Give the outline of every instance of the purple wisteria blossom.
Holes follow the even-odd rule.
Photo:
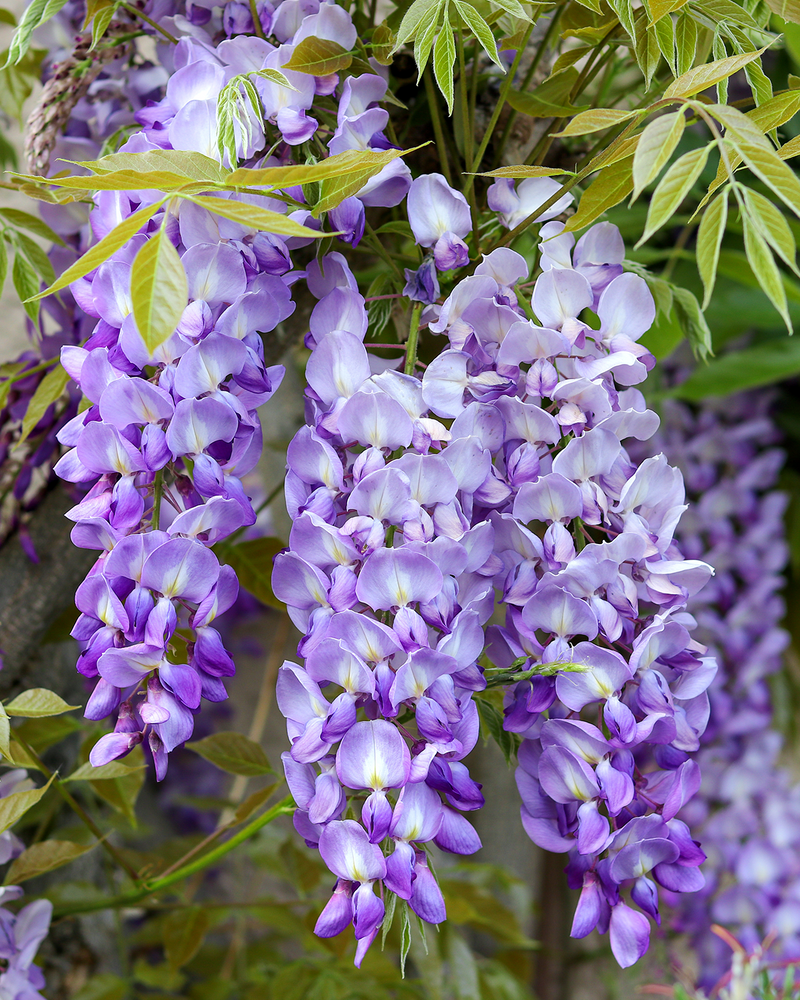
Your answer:
[[[283,758],[298,808],[294,824],[309,845],[318,845],[339,881],[320,932],[333,933],[355,920],[359,963],[380,919],[375,905],[359,919],[350,899],[371,897],[376,881],[405,900],[424,919],[439,923],[446,910],[421,846],[430,843],[453,853],[471,853],[481,845],[465,815],[484,803],[464,761],[478,736],[477,700],[496,672],[507,683],[505,727],[521,737],[518,774],[524,829],[539,846],[569,854],[568,882],[582,891],[573,929],[575,936],[610,929],[612,949],[621,965],[631,965],[647,950],[650,918],[659,920],[657,884],[676,892],[698,889],[703,855],[676,814],[697,788],[700,773],[692,757],[708,717],[707,689],[716,668],[688,632],[694,623],[682,609],[712,573],[704,561],[684,559],[673,543],[674,526],[685,508],[682,476],[661,456],[637,466],[621,442],[651,437],[659,424],[637,388],[654,361],[637,342],[655,315],[644,279],[622,272],[618,232],[603,224],[574,247],[563,238],[552,261],[553,222],[541,245],[545,266],[532,295],[533,320],[528,318],[514,287],[529,274],[524,260],[511,250],[496,250],[425,315],[431,332],[448,334],[449,344],[419,377],[379,365],[362,344],[368,321],[345,265],[331,261],[333,282],[317,289],[319,301],[312,314],[306,388],[308,421],[289,446],[286,497],[293,526],[288,550],[276,558],[272,586],[302,633],[299,663],[284,664],[277,691],[293,748]],[[418,241],[431,246],[464,208],[439,179],[413,182],[409,212]],[[353,864],[346,870],[325,847],[330,827]],[[414,210],[437,195],[442,219]],[[343,819],[348,798],[359,804],[360,823]],[[487,625],[499,603],[505,607],[505,625]],[[599,329],[581,319],[587,308],[597,313]],[[484,653],[495,666],[488,676],[478,662]],[[371,847],[387,844],[380,862]]]
[[[709,691],[712,712],[697,757],[704,776],[698,793],[679,815],[702,840],[709,857],[704,867],[707,882],[701,891],[685,898],[671,897],[673,927],[688,932],[699,959],[699,985],[708,990],[727,972],[729,949],[708,929],[713,922],[728,927],[749,951],[772,933],[769,959],[794,960],[800,948],[800,868],[798,864],[800,789],[788,769],[780,765],[781,737],[774,725],[769,676],[778,671],[790,636],[780,625],[786,609],[780,593],[788,554],[783,517],[787,496],[775,488],[784,456],[770,411],[774,400],[769,393],[745,393],[718,402],[710,399],[696,409],[673,400],[664,407],[664,424],[654,442],[682,469],[692,505],[675,532],[685,553],[708,560],[717,570],[713,582],[689,602],[688,609],[698,620],[697,634],[715,652],[720,669]]]

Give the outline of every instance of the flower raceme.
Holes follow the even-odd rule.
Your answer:
[[[487,683],[482,654],[504,673],[523,671],[506,693],[505,727],[521,737],[518,774],[524,830],[542,847],[569,853],[568,881],[582,891],[572,933],[609,929],[619,964],[632,965],[648,947],[649,917],[659,920],[657,883],[676,891],[697,889],[702,853],[675,814],[697,788],[698,770],[692,758],[709,713],[706,691],[716,668],[690,636],[685,603],[711,575],[705,562],[684,559],[673,542],[673,529],[685,506],[681,475],[660,456],[636,466],[622,445],[624,439],[649,439],[659,424],[634,386],[645,378],[653,358],[636,342],[654,320],[654,304],[643,278],[623,272],[620,234],[608,224],[597,225],[577,243],[554,221],[541,228],[543,272],[535,283],[529,316],[517,287],[528,275],[528,265],[515,251],[497,249],[422,316],[430,332],[448,337],[448,346],[419,375],[399,373],[370,355],[363,344],[367,315],[346,263],[326,257],[324,283],[314,281],[306,389],[308,421],[289,446],[285,497],[293,525],[288,549],[275,560],[273,587],[303,635],[297,651],[304,662],[283,664],[277,698],[293,745],[283,762],[298,807],[294,824],[309,845],[316,845],[339,882],[316,930],[326,936],[355,923],[359,964],[384,914],[373,890],[380,883],[433,923],[445,918],[444,903],[426,859],[426,843],[463,855],[481,846],[465,815],[484,803],[464,761],[479,736],[476,702]],[[444,182],[435,176],[412,183],[409,214],[417,239],[427,247],[457,232],[464,205],[437,192]],[[439,211],[420,220],[413,207],[436,198]],[[505,608],[505,625],[488,624],[499,605]],[[597,314],[599,329],[585,323],[586,309]],[[361,821],[347,818],[351,800]],[[597,725],[581,718],[589,707]]]

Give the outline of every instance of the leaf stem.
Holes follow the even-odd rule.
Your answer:
[[[365,224],[365,229],[368,237],[368,241],[373,250],[390,266],[399,280],[403,281],[403,276],[398,267],[384,247],[368,220]]]
[[[459,92],[463,133],[464,137],[464,156],[466,171],[470,173],[473,169],[474,139],[472,122],[469,113],[469,103],[467,87],[465,54],[462,29],[459,29],[456,33],[459,74]],[[469,183],[465,194],[469,195]]]
[[[123,0],[121,6],[134,16],[139,18],[161,34],[167,40],[176,45],[178,44],[178,39],[139,9]]]
[[[163,469],[159,469],[155,473],[153,484],[154,486],[152,515],[151,520],[151,525],[153,530],[159,530],[160,520],[160,512],[163,493]]]
[[[218,861],[278,817],[292,812],[295,807],[293,797],[288,795],[229,839],[201,858],[188,864],[166,876],[162,876],[132,892],[124,893],[110,899],[98,900],[72,906],[56,907],[54,917],[64,917],[111,908],[131,906],[151,895],[166,889],[186,878],[202,871]]]
[[[468,170],[473,171],[478,171],[506,101],[507,96],[513,84],[514,78],[526,46],[535,25],[535,20],[528,27],[512,64],[503,82],[498,99],[476,155],[469,163]],[[475,177],[474,173],[466,180],[465,195],[470,193],[474,184]]]
[[[249,0],[249,4],[255,32],[258,37],[265,39],[265,35],[257,9],[256,0]]]
[[[413,375],[416,366],[419,334],[419,326],[422,309],[422,303],[414,303],[412,311],[406,350],[406,358],[404,368],[404,373],[408,375]]]
[[[15,383],[22,380],[30,375],[40,372],[52,367],[60,361],[59,357],[54,357],[37,365],[14,374],[6,378],[0,376],[0,383],[5,382]]]
[[[423,74],[436,146],[439,152],[442,171],[449,185],[453,187],[453,182],[440,114],[438,100],[429,66]]]

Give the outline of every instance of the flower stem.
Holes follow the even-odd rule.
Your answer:
[[[404,373],[408,375],[412,375],[416,366],[419,332],[419,326],[422,309],[422,303],[414,303],[412,311],[406,350],[406,357],[404,369]]]
[[[436,146],[439,153],[442,172],[449,185],[453,187],[453,182],[440,114],[438,100],[431,73],[431,69],[427,67],[423,75]]]
[[[151,26],[155,30],[161,34],[165,39],[176,45],[178,44],[178,39],[162,27],[143,12],[131,4],[127,3],[123,1],[121,6],[134,16],[140,19]]]

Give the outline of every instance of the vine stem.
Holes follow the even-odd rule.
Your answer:
[[[526,46],[536,22],[532,21],[528,27],[512,64],[503,82],[498,99],[478,150],[469,166],[469,171],[477,171],[480,166],[510,91]],[[466,181],[464,193],[469,196],[474,185],[475,174],[471,173]]]
[[[450,168],[448,153],[440,116],[438,100],[432,78],[430,66],[423,73],[425,88],[429,106],[436,147],[440,154],[442,171],[449,185],[453,187],[453,180]]]
[[[422,309],[422,303],[414,303],[412,311],[406,350],[406,357],[404,369],[404,373],[408,375],[412,375],[416,366],[419,332],[419,326]]]
[[[160,512],[163,493],[163,469],[160,469],[155,472],[153,484],[154,485],[153,504],[151,523],[153,530],[159,530],[160,522]]]
[[[157,879],[135,890],[111,898],[55,908],[54,917],[59,918],[113,908],[132,906],[149,896],[166,889],[186,878],[208,868],[254,835],[261,829],[280,816],[288,814],[294,810],[295,804],[292,796],[288,795],[242,829],[228,840],[201,858],[184,866],[168,875]]]
[[[47,767],[36,752],[26,743],[18,739],[19,743],[36,763],[42,772],[55,786],[65,801],[82,821],[116,863],[130,876],[133,881],[138,883],[138,873],[115,847],[111,844],[92,818],[66,788],[58,774]]]
[[[178,39],[143,12],[131,4],[123,1],[120,5],[134,16],[140,19],[151,26],[155,30],[161,34],[165,39],[176,45],[178,44]]]

